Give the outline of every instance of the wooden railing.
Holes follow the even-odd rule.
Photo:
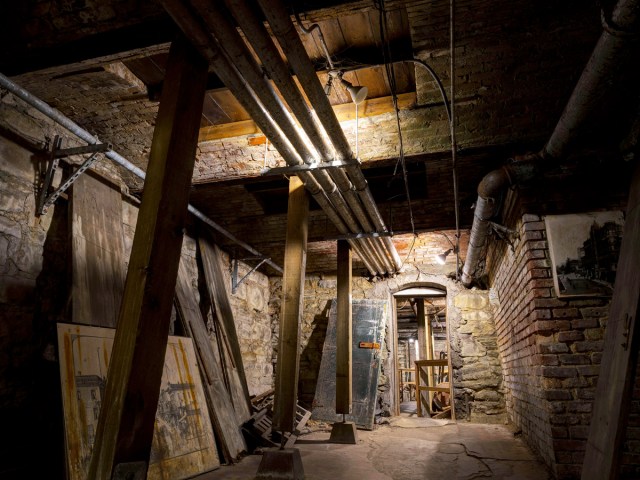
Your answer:
[[[417,412],[418,417],[423,417],[422,410],[422,400],[420,392],[424,391],[429,392],[427,400],[427,411],[431,413],[431,407],[432,393],[435,392],[451,393],[450,382],[448,387],[439,387],[431,384],[434,380],[433,368],[438,367],[448,367],[448,359],[440,359],[438,360],[419,360],[415,361],[416,396]],[[429,368],[427,372],[421,370],[425,367]],[[422,384],[422,380],[426,378],[426,385]],[[427,374],[422,377],[421,375],[422,371]]]

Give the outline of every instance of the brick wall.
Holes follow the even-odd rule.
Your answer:
[[[521,431],[526,440],[554,470],[558,478],[579,478],[583,459],[603,344],[603,337],[609,309],[609,299],[588,298],[558,299],[553,284],[544,220],[538,215],[524,214],[515,227],[521,237],[514,244],[514,251],[502,247],[503,257],[493,274],[492,289],[496,311],[495,319],[506,390],[507,408],[511,420]]]

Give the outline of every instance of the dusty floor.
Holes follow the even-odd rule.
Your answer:
[[[532,454],[529,448],[504,425],[485,425],[417,417],[404,415],[392,419],[391,424],[377,426],[374,431],[358,430],[358,443],[354,445],[329,444],[329,431],[317,431],[300,437],[295,446],[300,450],[306,480],[385,480],[464,479],[469,480],[483,478],[521,480],[546,480],[552,478],[545,466]],[[197,480],[246,480],[254,478],[261,459],[261,455],[250,455],[234,466],[223,466],[215,471],[199,476]]]

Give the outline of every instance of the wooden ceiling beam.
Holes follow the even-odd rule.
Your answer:
[[[199,143],[226,138],[248,135],[261,134],[261,132],[253,120],[246,120],[237,122],[229,123],[201,128],[198,141]],[[388,96],[367,100],[359,107],[358,116],[362,118],[377,116],[394,111],[392,96]],[[355,120],[355,107],[353,103],[348,103],[334,106],[333,109],[337,117],[339,122]],[[416,92],[410,92],[398,95],[398,108],[402,110],[410,108],[416,104]],[[266,138],[262,135],[249,139],[249,143],[253,145],[265,144]]]

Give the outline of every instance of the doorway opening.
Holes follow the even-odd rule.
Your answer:
[[[435,287],[413,287],[394,293],[395,353],[394,357],[395,369],[395,383],[392,387],[395,394],[396,415],[419,416],[437,418],[456,418],[453,403],[453,389],[447,314],[446,290]]]

